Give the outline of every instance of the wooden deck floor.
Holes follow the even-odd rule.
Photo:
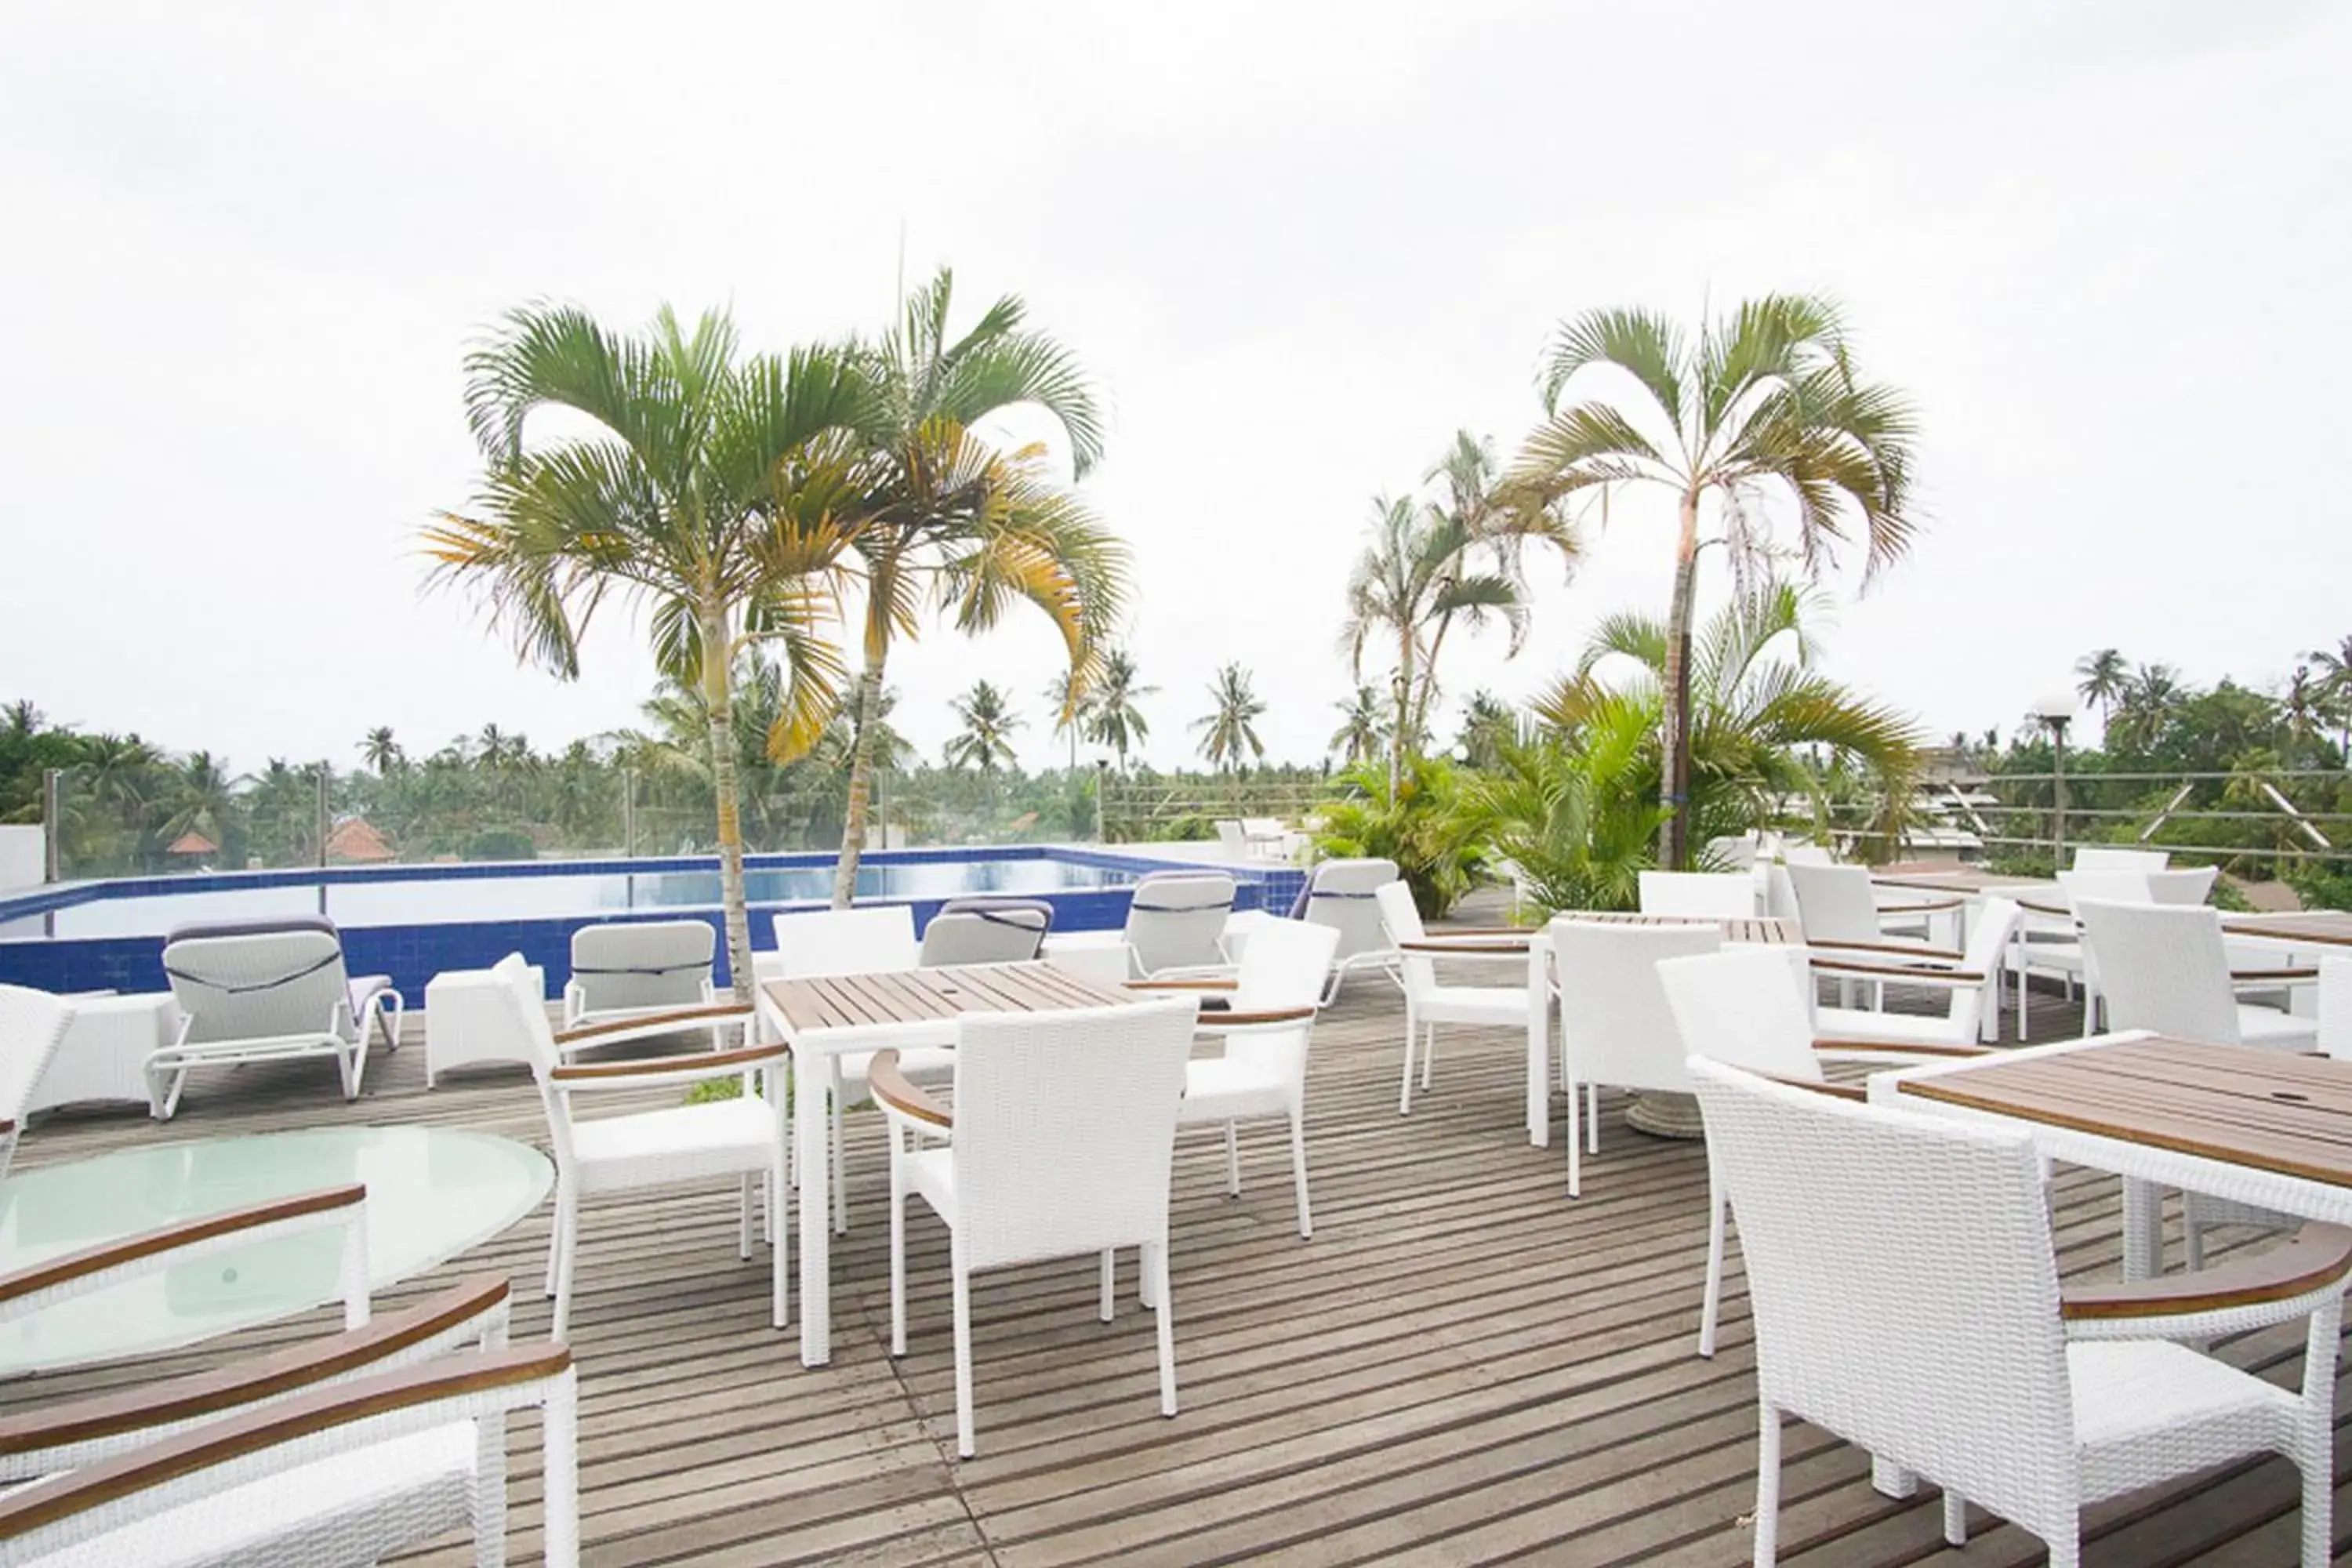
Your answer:
[[[1520,1044],[1506,1031],[1447,1031],[1433,1087],[1404,1119],[1395,1110],[1402,1016],[1391,989],[1355,984],[1317,1033],[1308,1106],[1316,1236],[1296,1236],[1285,1139],[1272,1128],[1244,1131],[1244,1193],[1227,1198],[1215,1134],[1188,1133],[1179,1149],[1172,1270],[1182,1414],[1158,1416],[1151,1319],[1136,1305],[1133,1257],[1125,1258],[1118,1321],[1097,1322],[1091,1260],[982,1277],[974,1300],[980,1458],[956,1462],[944,1232],[924,1214],[911,1218],[911,1353],[888,1359],[882,1131],[870,1115],[851,1118],[852,1233],[835,1243],[835,1361],[817,1372],[799,1366],[796,1337],[767,1327],[767,1259],[734,1258],[732,1186],[587,1206],[572,1332],[583,1372],[583,1492],[587,1557],[599,1563],[1199,1564],[1262,1558],[1304,1563],[1528,1562],[1689,1568],[1747,1563],[1755,1448],[1751,1346],[1736,1246],[1720,1353],[1696,1357],[1706,1183],[1701,1148],[1644,1138],[1609,1118],[1580,1201],[1567,1199],[1562,1149],[1531,1150],[1521,1131]],[[128,1112],[61,1113],[32,1131],[18,1158],[26,1168],[155,1138],[192,1138],[358,1119],[468,1125],[545,1143],[536,1094],[519,1068],[422,1084],[421,1035],[412,1020],[409,1048],[373,1062],[362,1105],[345,1108],[323,1063],[199,1078],[168,1131]],[[1864,1456],[1809,1427],[1787,1435],[1781,1561],[1806,1568],[2026,1563],[2042,1555],[2030,1537],[1980,1515],[1965,1553],[1944,1549],[1933,1495],[1898,1504],[1870,1490]],[[2289,1468],[2271,1460],[2095,1510],[2091,1564],[2276,1564],[2294,1561],[2296,1489]],[[544,1333],[547,1209],[389,1300],[488,1268],[516,1280],[518,1337]],[[2077,1172],[2060,1180],[2059,1240],[2069,1274],[2113,1274],[2118,1253],[2114,1184]],[[199,1364],[326,1325],[325,1315],[136,1365],[20,1380],[0,1394],[6,1406]],[[2281,1380],[2299,1374],[2300,1332],[2284,1329],[2221,1348]],[[536,1554],[536,1454],[519,1435],[515,1553]],[[2065,1033],[2064,1005],[2039,997],[2036,1035]]]

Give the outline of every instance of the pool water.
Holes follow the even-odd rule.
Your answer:
[[[513,921],[676,909],[714,908],[722,901],[716,868],[554,873],[537,864],[497,875],[400,878],[396,876],[108,897],[0,923],[0,937],[157,937],[184,923],[323,913],[341,926],[355,928]],[[864,862],[856,892],[860,900],[932,900],[967,894],[1034,894],[1130,886],[1136,872],[1034,855],[1018,858]],[[824,864],[749,868],[746,872],[747,900],[754,906],[828,900],[832,892],[833,867]]]

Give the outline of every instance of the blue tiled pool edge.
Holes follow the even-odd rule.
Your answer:
[[[388,974],[413,1006],[421,1005],[426,981],[443,971],[485,968],[511,951],[545,968],[558,989],[568,975],[570,939],[580,927],[625,920],[706,919],[717,929],[723,918],[718,909],[691,907],[517,920],[344,927],[342,935],[349,968],[353,974]],[[37,915],[98,899],[326,883],[714,869],[715,859],[690,857],[613,860],[311,868],[130,879],[46,889],[0,900],[0,920]],[[163,990],[160,935],[0,940],[0,981],[55,992],[102,990],[145,992]],[[1135,874],[1172,868],[1181,863],[1081,846],[1025,846],[888,851],[870,858],[903,862],[1046,858]],[[1130,887],[1058,890],[1040,895],[1055,908],[1055,931],[1114,930],[1125,923]],[[1286,911],[1305,883],[1305,873],[1295,868],[1219,866],[1237,878],[1237,908]],[[751,905],[751,939],[756,952],[773,948],[772,915],[815,905],[798,901]],[[834,856],[817,853],[746,857],[749,868],[803,868],[830,865]],[[873,900],[908,903],[920,930],[937,911],[942,898]],[[719,984],[729,983],[724,941],[719,943]]]

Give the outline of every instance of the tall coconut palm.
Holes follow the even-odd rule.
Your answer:
[[[1074,775],[1077,767],[1077,746],[1092,720],[1093,694],[1083,686],[1075,670],[1065,669],[1050,682],[1044,694],[1054,718],[1054,733],[1068,741],[1068,768]]]
[[[1087,740],[1113,747],[1120,772],[1125,773],[1129,749],[1149,739],[1150,726],[1139,706],[1139,699],[1157,694],[1159,688],[1139,683],[1138,667],[1130,653],[1121,647],[1106,651],[1097,678],[1090,690]]]
[[[217,849],[226,847],[236,809],[233,781],[223,763],[207,751],[196,751],[184,759],[170,784],[169,813],[162,831],[172,841],[192,833],[208,841]]]
[[[1689,336],[1662,316],[1637,310],[1593,310],[1559,324],[1539,378],[1547,417],[1525,441],[1509,476],[1526,503],[1555,503],[1594,490],[1605,506],[1611,492],[1638,486],[1664,488],[1677,501],[1675,565],[1667,616],[1663,798],[1670,811],[1661,830],[1661,857],[1670,868],[1686,865],[1690,829],[1682,812],[1689,778],[1691,630],[1703,506],[1711,497],[1741,588],[1749,588],[1772,541],[1769,512],[1776,503],[1793,508],[1799,553],[1809,576],[1826,567],[1858,518],[1868,571],[1874,574],[1904,552],[1917,528],[1909,490],[1916,419],[1901,393],[1860,377],[1836,305],[1815,296],[1772,295],[1748,301]],[[1563,405],[1571,384],[1592,385],[1603,367],[1622,373],[1634,395],[1622,405],[1596,386],[1596,396]]]
[[[1000,769],[1013,765],[1015,759],[1010,738],[1024,721],[1011,710],[1005,693],[986,679],[980,679],[966,692],[952,700],[950,706],[962,728],[945,747],[945,761],[950,768],[973,767],[991,779]]]
[[[1126,551],[1073,495],[1050,480],[1041,447],[1003,451],[972,430],[982,420],[1020,405],[1042,409],[1057,422],[1070,447],[1074,476],[1083,478],[1102,452],[1101,417],[1087,379],[1070,353],[1049,335],[1024,329],[1025,306],[1015,295],[1000,298],[961,338],[949,335],[953,276],[945,267],[905,301],[899,321],[877,341],[853,344],[849,355],[870,393],[858,432],[862,475],[854,545],[864,576],[863,664],[851,698],[856,740],[833,902],[850,903],[866,829],[873,761],[866,736],[896,638],[916,635],[927,596],[968,632],[992,627],[1016,599],[1037,605],[1060,632],[1081,690],[1091,681],[1106,632],[1117,622],[1125,589]]]
[[[2344,637],[2335,649],[2314,649],[2307,655],[2318,677],[2319,694],[2337,726],[2338,749],[2352,758],[2352,636]]]
[[[1358,683],[1350,699],[1332,704],[1342,714],[1342,721],[1326,742],[1330,749],[1341,753],[1343,766],[1352,767],[1380,753],[1384,735],[1381,698],[1376,688],[1369,684]]]
[[[2112,730],[2113,746],[2126,752],[2144,752],[2153,748],[2183,693],[2178,673],[2171,666],[2158,662],[2140,665],[2118,697]]]
[[[1263,760],[1265,749],[1254,722],[1265,712],[1265,704],[1253,692],[1250,672],[1235,661],[1222,666],[1209,690],[1213,702],[1213,711],[1193,721],[1191,727],[1202,735],[1200,752],[1215,768],[1238,773],[1245,760]]]
[[[359,746],[364,764],[370,767],[380,776],[386,774],[404,760],[404,752],[390,726],[378,726],[369,730]]]
[[[2095,650],[2078,660],[2074,668],[2078,679],[2075,689],[2085,703],[2098,707],[2104,727],[2111,719],[2115,703],[2126,689],[2130,667],[2117,649],[2111,647]]]
[[[1392,657],[1389,773],[1392,795],[1434,684],[1433,667],[1437,640],[1457,617],[1473,626],[1499,616],[1509,629],[1509,651],[1515,655],[1523,642],[1529,615],[1519,585],[1503,570],[1472,570],[1466,558],[1477,540],[1465,518],[1403,499],[1377,499],[1369,542],[1351,572],[1339,644],[1360,679],[1367,647],[1380,644]]]
[[[657,662],[667,674],[698,684],[707,720],[728,952],[736,996],[749,1000],[751,980],[732,721],[732,674],[740,650],[761,642],[780,648],[793,682],[771,744],[784,755],[813,743],[836,700],[841,659],[819,635],[822,610],[848,540],[836,508],[848,492],[847,431],[866,416],[861,382],[837,354],[817,351],[742,356],[729,317],[709,312],[688,331],[666,307],[645,332],[620,334],[570,306],[530,306],[515,312],[467,360],[467,405],[487,468],[470,510],[444,513],[425,536],[440,577],[477,586],[523,656],[570,679],[578,675],[581,637],[608,597],[646,608]],[[523,439],[530,414],[552,405],[593,421],[594,431],[531,447]]]

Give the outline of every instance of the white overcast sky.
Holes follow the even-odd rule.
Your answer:
[[[1254,669],[1276,757],[1319,757],[1349,679],[1333,647],[1345,574],[1377,492],[1411,488],[1459,426],[1516,445],[1538,412],[1532,374],[1550,327],[1582,307],[1641,303],[1685,316],[1761,289],[1826,289],[1846,302],[1866,368],[1916,397],[1930,531],[1867,596],[1843,582],[1830,664],[1945,732],[2009,725],[2093,646],[2263,683],[2352,629],[2342,459],[2352,274],[2352,5],[2331,4],[1456,5],[191,5],[9,0],[0,26],[0,698],[31,697],[55,718],[260,764],[270,754],[353,763],[362,730],[387,723],[416,752],[492,721],[544,746],[633,721],[652,677],[639,638],[614,621],[571,686],[517,663],[461,598],[424,593],[416,534],[435,509],[466,500],[477,468],[458,396],[463,347],[504,309],[537,296],[576,300],[614,323],[727,303],[753,343],[775,346],[882,324],[898,277],[952,262],[966,315],[1012,290],[1098,375],[1113,412],[1108,458],[1088,489],[1137,553],[1132,645],[1150,682],[1153,761],[1181,760],[1215,664]],[[1447,687],[1526,695],[1566,665],[1597,615],[1664,604],[1668,516],[1625,505],[1572,587],[1547,574],[1527,650],[1448,649]],[[897,657],[902,728],[936,755],[950,695],[979,675],[1010,685],[1031,717],[1024,760],[1055,756],[1042,710],[1057,645],[1034,617],[976,644],[940,630]]]

